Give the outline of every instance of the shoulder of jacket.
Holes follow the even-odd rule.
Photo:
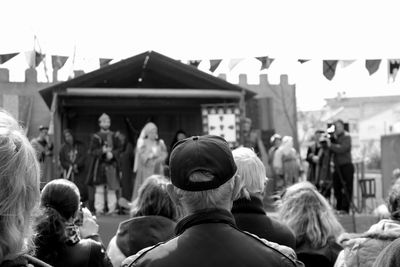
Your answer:
[[[296,254],[293,249],[289,247],[281,245],[278,244],[259,237],[258,236],[253,234],[246,231],[240,231],[243,233],[253,238],[265,246],[269,248],[280,255],[284,259],[293,266],[299,266],[298,263]]]
[[[165,243],[166,242],[160,242],[155,245],[145,248],[141,250],[134,255],[131,256],[127,258],[122,262],[121,267],[128,267],[135,266],[134,264],[141,258],[147,254],[149,252],[159,246]]]

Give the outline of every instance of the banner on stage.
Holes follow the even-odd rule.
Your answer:
[[[239,145],[240,135],[240,112],[239,105],[235,103],[229,104],[210,104],[202,105],[202,114],[203,134],[215,135],[223,137],[232,147],[236,147]]]

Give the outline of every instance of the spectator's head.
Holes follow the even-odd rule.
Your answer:
[[[400,169],[398,168],[397,168],[393,170],[392,175],[392,184],[399,183],[400,183]]]
[[[48,134],[49,127],[42,125],[40,125],[39,128],[39,136],[41,139],[45,138]]]
[[[237,172],[239,179],[243,181],[245,190],[243,190],[240,197],[248,197],[247,191],[250,195],[255,196],[262,198],[264,194],[267,181],[265,166],[252,149],[244,147],[240,147],[232,151],[233,156],[237,167]]]
[[[339,119],[334,122],[335,130],[335,134],[339,135],[343,133],[345,131],[344,127],[344,123],[343,120]]]
[[[390,215],[390,217],[394,220],[400,221],[400,183],[395,183],[391,188],[391,189],[389,192],[387,204]]]
[[[296,241],[298,244],[307,243],[313,248],[320,248],[326,245],[329,239],[335,239],[343,232],[343,228],[336,218],[332,209],[327,201],[316,189],[310,182],[301,182],[288,187],[282,198],[279,214],[280,219],[290,227],[294,232],[296,236]]]
[[[152,175],[146,179],[139,189],[138,196],[135,200],[132,206],[131,215],[132,217],[145,216],[162,216],[173,220],[177,219],[177,211],[175,205],[168,194],[167,189],[167,185],[169,182],[166,178],[160,175]]]
[[[168,185],[168,191],[175,203],[181,206],[185,214],[191,214],[203,209],[210,208],[218,208],[231,210],[233,200],[237,199],[241,190],[243,185],[238,179],[236,173],[237,169],[229,145],[222,137],[208,135],[188,138],[177,143],[172,151],[170,161],[170,171],[172,184]]]
[[[72,133],[70,129],[65,129],[63,132],[65,142],[68,144],[72,145],[74,141]]]
[[[41,207],[44,209],[49,209],[57,211],[66,221],[72,219],[74,219],[77,214],[79,208],[80,202],[80,197],[79,190],[76,185],[72,182],[65,179],[58,179],[50,181],[43,189],[41,196]]]
[[[245,132],[249,132],[251,130],[252,124],[252,120],[249,118],[245,118],[243,121],[243,131]]]
[[[175,144],[179,141],[183,140],[183,139],[187,138],[187,136],[186,132],[182,130],[178,130],[175,134],[173,140],[171,144],[171,150]]]
[[[35,156],[36,154],[29,141],[23,133],[22,129],[14,118],[4,111],[0,109],[0,265],[6,259],[13,259],[27,250],[30,243],[32,232],[32,226],[31,222],[32,214],[38,203],[40,195],[39,187],[40,179],[40,168]]]
[[[99,118],[98,120],[100,128],[103,130],[108,130],[110,128],[111,124],[111,120],[109,116],[105,113],[103,113]]]
[[[315,142],[319,143],[317,142],[319,142],[322,135],[322,134],[326,133],[322,130],[319,129],[315,131],[314,138]]]

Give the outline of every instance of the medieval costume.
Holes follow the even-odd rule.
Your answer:
[[[136,198],[138,194],[138,190],[145,179],[154,174],[164,174],[164,162],[167,156],[168,156],[166,147],[163,140],[158,139],[158,131],[157,127],[154,123],[148,122],[144,127],[141,133],[137,142],[135,156],[134,172],[136,173],[135,184],[134,184],[132,200]]]
[[[49,138],[48,133],[48,127],[40,126],[38,131],[40,132],[38,137],[31,140],[32,145],[36,151],[38,160],[40,164],[41,172],[41,187],[43,187],[46,183],[55,178],[52,171],[53,165],[53,145]]]
[[[70,180],[76,184],[79,189],[82,201],[86,201],[88,193],[87,192],[87,188],[85,184],[85,180],[86,176],[85,173],[86,149],[83,143],[73,138],[70,130],[66,129],[64,132],[64,137],[65,141],[60,150],[59,154],[59,158],[62,169],[62,177],[66,179]]]
[[[87,184],[95,186],[94,206],[97,213],[104,213],[107,209],[109,213],[113,213],[115,211],[117,202],[116,191],[120,189],[119,173],[117,161],[118,155],[118,146],[119,142],[114,133],[108,129],[111,123],[108,114],[103,114],[99,119],[99,124],[102,130],[92,135],[89,147],[89,154],[91,157],[87,179]],[[106,196],[108,207],[105,207],[106,200],[105,197]]]
[[[118,161],[121,180],[121,196],[127,200],[131,200],[132,196],[133,182],[133,178],[134,178],[132,169],[134,161],[134,150],[132,145],[126,138],[124,134],[119,135],[120,144],[120,148],[118,156]]]

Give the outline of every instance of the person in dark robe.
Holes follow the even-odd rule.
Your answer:
[[[120,189],[119,173],[117,159],[119,149],[118,145],[119,141],[114,132],[110,131],[111,122],[110,117],[104,113],[100,116],[99,121],[100,131],[92,135],[89,147],[89,154],[91,158],[87,179],[87,184],[93,186],[94,186],[94,207],[97,214],[102,214],[106,212],[112,214],[116,211],[117,201],[116,191]]]
[[[134,177],[132,169],[133,169],[134,157],[134,151],[133,146],[127,139],[124,133],[119,132],[118,137],[120,144],[120,149],[118,155],[118,160],[121,182],[121,197],[129,201],[132,197],[133,181]]]
[[[87,201],[88,195],[87,191],[87,187],[85,184],[85,172],[86,150],[85,145],[80,141],[75,139],[70,129],[66,129],[63,131],[64,139],[64,143],[61,148],[59,154],[60,163],[62,168],[62,178],[70,180],[76,184],[80,192],[82,202]]]
[[[49,127],[41,125],[39,128],[39,136],[31,140],[31,144],[35,149],[37,154],[37,158],[40,164],[41,172],[41,187],[43,187],[46,183],[55,178],[52,171],[53,163],[53,145],[48,134]]]

